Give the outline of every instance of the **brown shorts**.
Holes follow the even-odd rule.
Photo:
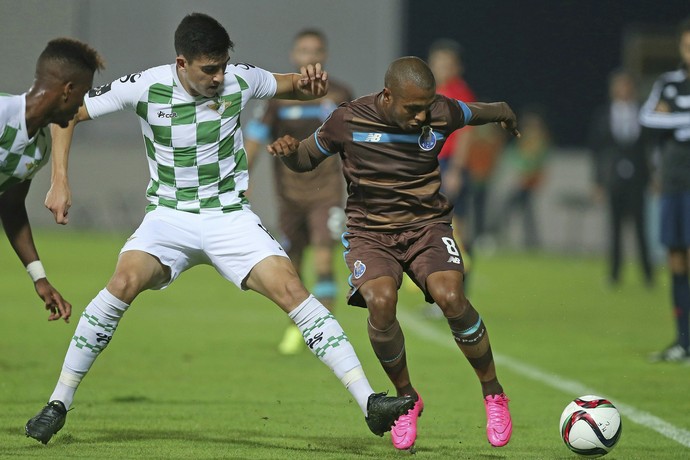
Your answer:
[[[385,275],[395,278],[398,289],[401,285],[403,273],[407,274],[414,283],[424,292],[427,302],[434,302],[426,287],[426,278],[434,272],[452,270],[464,273],[464,266],[458,245],[453,238],[453,230],[450,224],[436,223],[419,229],[395,233],[363,231],[348,231],[344,236],[345,251],[344,255],[350,274],[348,281],[351,289],[348,295],[348,304],[366,308],[364,300],[358,291],[365,282]]]
[[[281,203],[280,210],[279,223],[283,238],[280,242],[290,257],[302,253],[308,245],[322,246],[334,246],[337,241],[329,229],[328,222],[331,215],[331,208],[343,209],[339,202],[326,202],[310,206],[291,203]]]

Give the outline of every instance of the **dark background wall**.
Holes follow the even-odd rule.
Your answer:
[[[680,19],[690,16],[690,1],[686,0],[541,0],[438,0],[432,1],[408,0],[405,4],[403,35],[405,53],[426,58],[429,45],[436,39],[444,37],[459,40],[465,51],[466,79],[481,100],[507,100],[516,110],[536,102],[546,107],[556,143],[565,146],[582,146],[587,129],[589,115],[596,106],[606,102],[607,94],[607,76],[610,71],[624,64],[624,56],[630,61],[639,45],[629,37],[654,33],[673,34]],[[643,69],[656,73],[672,69],[677,63],[674,56],[670,62],[668,49],[658,49],[660,59],[654,59],[655,50],[650,51]],[[647,90],[645,75],[641,75],[643,83],[643,97]]]

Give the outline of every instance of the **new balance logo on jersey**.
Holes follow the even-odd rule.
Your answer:
[[[158,111],[157,115],[159,119],[160,118],[175,118],[179,115],[176,112],[166,113],[162,111]]]
[[[365,139],[364,143],[365,142],[379,142],[381,141],[382,133],[369,133]]]
[[[461,260],[460,257],[450,256],[447,262],[448,263],[450,263],[461,264]]]

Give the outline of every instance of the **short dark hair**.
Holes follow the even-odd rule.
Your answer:
[[[321,31],[317,29],[313,28],[307,28],[299,31],[294,37],[293,42],[300,40],[302,38],[311,36],[316,38],[320,40],[325,48],[327,47],[328,43],[326,35]]]
[[[385,86],[391,90],[400,88],[403,83],[411,83],[420,88],[426,90],[430,90],[435,89],[436,82],[431,70],[423,60],[414,56],[406,56],[394,60],[390,65],[385,75],[384,82]]]
[[[234,48],[234,44],[230,39],[228,34],[224,27],[215,19],[203,13],[191,13],[183,18],[176,30],[174,36],[174,44],[176,53],[192,61],[203,56],[214,58],[220,58]]]
[[[75,72],[88,72],[92,74],[104,68],[104,63],[98,52],[87,44],[77,40],[63,37],[54,39],[48,42],[46,47],[39,56],[36,67],[37,75],[49,61],[57,62],[61,73],[64,74]]]

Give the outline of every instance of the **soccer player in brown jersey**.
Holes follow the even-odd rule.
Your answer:
[[[344,220],[343,208],[345,187],[339,158],[335,155],[313,172],[301,174],[290,170],[278,158],[272,161],[281,235],[281,243],[299,273],[304,270],[303,255],[309,245],[312,249],[311,267],[315,275],[315,282],[312,293],[332,312],[337,291],[333,273],[333,248],[343,232]],[[248,123],[244,130],[244,144],[251,170],[256,160],[256,155],[262,143],[268,143],[286,134],[299,138],[306,137],[319,127],[338,105],[353,98],[350,89],[336,81],[330,80],[328,95],[312,101],[297,101],[281,99],[270,99],[262,106],[263,114]],[[327,40],[324,34],[316,29],[304,29],[297,33],[294,39],[290,59],[296,69],[312,64],[325,63],[327,56]],[[283,354],[296,354],[306,349],[301,332],[294,324],[289,324],[278,347],[278,351]]]
[[[439,192],[441,181],[437,155],[450,133],[466,125],[478,125],[495,122],[515,136],[519,136],[515,114],[506,103],[467,103],[436,94],[435,80],[427,64],[417,57],[404,57],[394,61],[386,71],[384,90],[340,106],[316,132],[301,142],[290,136],[284,136],[268,146],[269,152],[279,157],[294,171],[309,171],[332,155],[340,155],[348,193],[346,206],[347,232],[344,236],[346,262],[351,273],[348,304],[368,308],[368,332],[373,349],[398,393],[415,397],[417,402],[413,408],[397,420],[391,432],[394,446],[399,449],[412,449],[417,435],[416,421],[423,409],[422,398],[412,385],[407,365],[403,332],[396,318],[397,292],[404,272],[424,291],[427,302],[437,302],[446,317],[455,341],[479,377],[487,415],[487,434],[489,442],[496,447],[507,444],[513,431],[507,398],[497,377],[487,330],[481,317],[466,297],[463,290],[463,263],[451,226],[452,207],[444,195]]]

